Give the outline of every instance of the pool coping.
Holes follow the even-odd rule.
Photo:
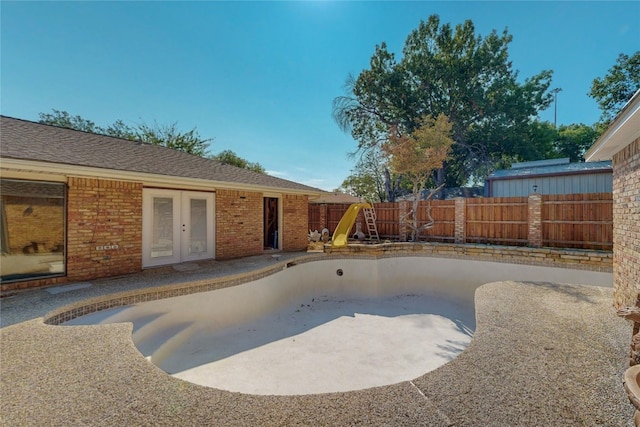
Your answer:
[[[609,252],[587,251],[568,251],[549,248],[529,248],[502,246],[398,243],[383,243],[379,244],[351,244],[345,248],[335,249],[326,248],[327,252],[321,253],[310,252],[281,261],[269,266],[250,271],[211,278],[106,294],[59,307],[44,315],[43,322],[48,325],[58,325],[78,317],[99,311],[133,304],[221,289],[242,284],[263,278],[295,265],[320,260],[343,259],[380,259],[398,257],[421,257],[459,259],[573,269],[602,272],[612,272],[611,265],[601,260],[608,260]],[[582,263],[585,257],[599,260],[586,264]],[[585,255],[576,258],[576,253]],[[500,253],[500,257],[495,256],[496,251]]]

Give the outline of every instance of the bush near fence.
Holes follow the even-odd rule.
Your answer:
[[[460,243],[474,243],[519,246],[535,246],[603,250],[612,250],[613,222],[612,193],[591,193],[587,194],[545,195],[534,194],[527,197],[461,198],[450,200],[419,201],[418,219],[421,224],[428,221],[427,206],[431,205],[431,215],[435,221],[434,227],[421,232],[420,240],[427,242]],[[392,241],[406,241],[407,231],[400,223],[400,217],[411,210],[413,202],[404,201],[392,203],[374,203],[380,239]],[[321,230],[328,227],[331,235],[350,204],[309,204],[309,230]],[[538,226],[541,230],[540,239],[532,239],[532,232]],[[540,211],[540,219],[531,214],[532,206]],[[357,221],[362,222],[365,233],[364,218],[360,215]]]

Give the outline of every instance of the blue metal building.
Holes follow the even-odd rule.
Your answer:
[[[528,196],[533,193],[546,194],[608,193],[612,192],[613,172],[611,161],[571,163],[569,158],[563,158],[519,163],[512,164],[511,169],[497,170],[486,178],[484,192],[485,197],[517,197]]]

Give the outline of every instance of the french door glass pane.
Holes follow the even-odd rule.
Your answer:
[[[206,199],[190,199],[190,223],[191,227],[190,232],[190,241],[189,250],[190,254],[198,254],[207,252],[207,203]]]
[[[173,232],[173,198],[153,197],[153,230],[151,254],[152,258],[158,257],[173,256],[173,243],[174,239]]]

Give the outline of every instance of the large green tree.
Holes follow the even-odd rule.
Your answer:
[[[592,83],[591,89],[588,95],[596,100],[602,112],[601,121],[604,125],[608,124],[616,115],[628,100],[632,97],[634,93],[640,89],[640,51],[636,51],[633,55],[619,54],[615,64],[610,68],[604,77],[594,79]]]
[[[208,148],[209,144],[212,140],[211,138],[207,139],[201,137],[196,128],[183,132],[178,130],[176,122],[169,124],[159,124],[155,121],[153,125],[147,125],[145,122],[137,126],[135,131],[136,139],[150,144],[159,145],[176,150],[185,152],[203,157],[208,154]]]
[[[578,124],[561,125],[556,128],[553,123],[546,122],[534,121],[529,128],[527,138],[536,142],[536,152],[538,155],[537,159],[569,158],[571,162],[578,162],[583,161],[583,156],[587,149],[594,143],[598,136],[597,126],[590,126],[582,123]],[[511,166],[508,161],[495,163],[498,168],[507,168]]]
[[[411,182],[412,191],[413,207],[408,218],[406,215],[403,219],[412,230],[412,241],[417,241],[420,232],[433,226],[434,222],[430,214],[430,204],[427,213],[430,221],[424,224],[418,224],[418,204],[427,182],[433,171],[442,167],[443,163],[448,157],[453,141],[451,137],[452,125],[445,115],[441,114],[436,118],[427,115],[420,118],[415,129],[410,133],[401,134],[393,127],[389,138],[382,146],[382,150],[388,157],[388,163],[391,170],[402,175]],[[434,195],[435,190],[430,192],[429,198]]]
[[[105,134],[109,135],[102,128],[98,126],[92,121],[84,118],[78,115],[74,116],[65,111],[63,111],[52,109],[52,113],[39,113],[39,122],[42,123],[76,130],[93,133]]]
[[[557,136],[554,142],[554,149],[557,157],[568,157],[573,162],[584,161],[583,156],[587,149],[593,145],[599,134],[596,126],[590,126],[583,124],[572,124],[558,127]]]
[[[125,124],[122,120],[118,120],[111,125],[104,127],[98,126],[92,121],[78,115],[74,116],[65,111],[53,109],[51,113],[39,113],[39,122],[52,125],[131,140],[141,141],[147,143],[163,146],[199,156],[207,155],[208,145],[214,139],[201,137],[196,128],[183,132],[177,129],[177,123],[162,125],[156,122],[152,125],[143,123],[133,127]]]
[[[388,51],[385,42],[376,47],[368,68],[362,71],[357,78],[350,76],[346,82],[347,95],[334,98],[333,115],[339,126],[357,141],[359,150],[365,150],[388,141],[389,129],[393,128],[402,134],[413,132],[422,116],[445,114],[451,122],[454,144],[451,157],[436,173],[436,184],[463,185],[471,177],[491,168],[487,167],[505,159],[526,160],[539,158],[540,154],[535,141],[529,138],[529,129],[538,113],[549,106],[552,96],[548,93],[552,71],[544,71],[521,82],[509,59],[508,47],[513,37],[505,30],[500,34],[494,30],[486,36],[477,35],[473,23],[468,20],[454,28],[449,24],[441,24],[438,15],[432,15],[409,34],[404,46],[402,59],[397,61],[394,54]]]
[[[386,199],[385,180],[383,165],[387,162],[379,148],[376,147],[361,153],[350,175],[345,178],[337,191],[344,192],[353,196],[359,197],[370,202],[384,202]]]
[[[117,120],[112,124],[105,127],[99,126],[92,121],[77,115],[72,115],[65,111],[52,109],[52,113],[39,113],[40,123],[48,124],[82,131],[105,135],[135,141],[140,141],[151,144],[158,145],[203,157],[207,157],[227,164],[265,174],[265,170],[259,163],[250,162],[240,157],[231,150],[224,150],[217,154],[208,154],[209,143],[214,139],[201,137],[196,128],[185,132],[178,129],[176,122],[166,125],[155,122],[151,125],[143,123],[133,126],[127,125],[123,120]]]
[[[53,109],[51,113],[39,113],[40,123],[48,124],[72,129],[136,141],[140,141],[151,144],[158,145],[203,157],[207,157],[227,164],[265,174],[265,170],[260,163],[247,161],[231,150],[224,150],[217,154],[208,154],[208,147],[213,138],[206,139],[201,137],[196,128],[184,132],[179,130],[175,122],[168,125],[163,125],[156,122],[152,125],[142,123],[131,127],[121,120],[117,120],[112,124],[105,127],[99,126],[92,121],[78,115],[74,116],[65,111]]]
[[[225,164],[229,164],[238,167],[254,171],[260,173],[265,173],[265,168],[259,163],[255,162],[250,162],[237,155],[234,151],[230,150],[224,150],[219,153],[210,157]]]

